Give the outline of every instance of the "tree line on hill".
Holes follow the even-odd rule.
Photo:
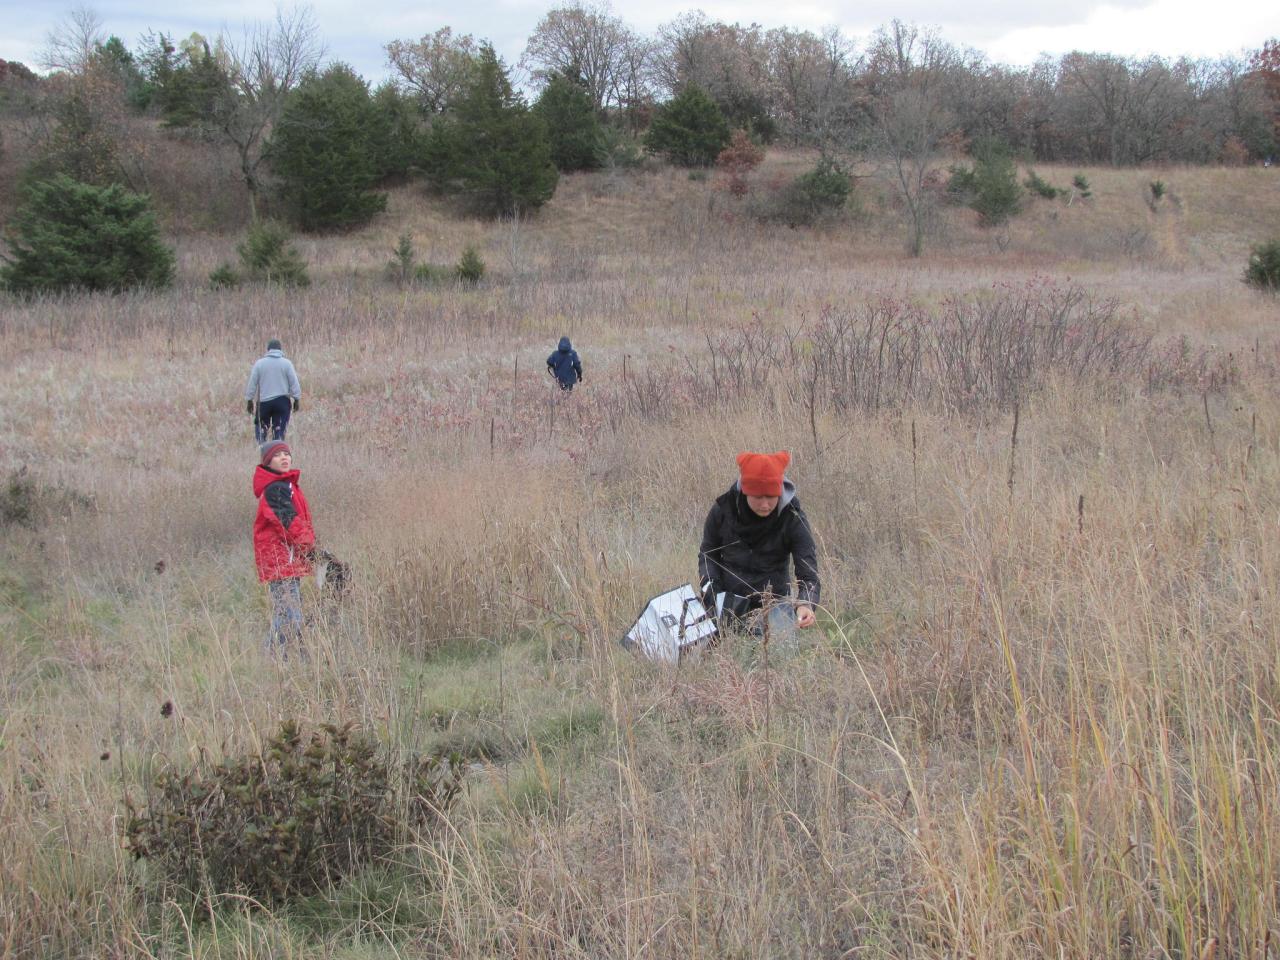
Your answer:
[[[94,187],[150,192],[157,134],[219,157],[243,185],[249,221],[281,216],[305,231],[357,228],[385,208],[387,184],[413,178],[487,216],[521,215],[548,201],[562,172],[639,164],[645,151],[682,166],[708,167],[725,153],[732,191],[753,161],[752,143],[816,147],[822,158],[781,218],[794,224],[814,202],[843,202],[849,186],[840,166],[862,156],[883,160],[912,225],[911,251],[920,251],[936,159],[945,154],[972,156],[974,167],[952,171],[952,193],[972,195],[984,223],[997,222],[1018,204],[1012,160],[1123,164],[1166,162],[1245,164],[1272,157],[1280,140],[1280,44],[1273,38],[1251,53],[1214,60],[1135,58],[1077,51],[1021,70],[991,63],[979,52],[959,48],[934,32],[894,20],[859,47],[834,28],[823,33],[725,23],[688,12],[645,37],[603,7],[576,2],[547,11],[529,38],[519,65],[536,97],[529,103],[490,44],[446,27],[417,39],[393,40],[384,47],[393,78],[374,88],[345,63],[327,63],[315,18],[306,7],[284,12],[236,37],[147,33],[132,50],[81,7],[50,36],[43,77],[20,63],[0,61],[0,162],[17,168],[24,191],[58,177]]]

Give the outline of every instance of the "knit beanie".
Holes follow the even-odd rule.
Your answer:
[[[282,440],[268,440],[260,445],[260,449],[261,457],[260,462],[262,466],[267,467],[275,453],[280,451],[291,452],[289,445]]]
[[[780,496],[783,491],[783,480],[786,468],[790,461],[790,454],[786,450],[768,454],[748,452],[741,453],[736,457],[741,476],[739,487],[743,494],[750,496]]]

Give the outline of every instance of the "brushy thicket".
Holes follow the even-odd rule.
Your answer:
[[[937,309],[929,309],[901,298],[882,297],[859,304],[830,308],[791,331],[778,331],[758,322],[729,325],[707,337],[707,349],[690,366],[700,374],[693,388],[711,398],[745,396],[771,382],[796,402],[834,411],[918,408],[975,412],[987,409],[1009,409],[1031,396],[1057,374],[1070,377],[1074,382],[1108,384],[1120,375],[1143,377],[1152,390],[1198,384],[1215,390],[1236,377],[1233,367],[1206,369],[1203,359],[1188,357],[1175,372],[1153,345],[1151,336],[1128,321],[1116,300],[1096,298],[1078,284],[1033,283],[998,288],[984,296],[948,297]]]
[[[461,787],[464,770],[458,757],[412,756],[399,761],[351,724],[325,724],[307,736],[296,721],[285,721],[259,754],[226,759],[208,768],[168,769],[159,775],[141,807],[130,806],[124,841],[129,852],[153,865],[159,886],[172,887],[195,900],[227,894],[245,894],[267,905],[319,890],[387,857],[417,832],[427,830],[450,809]]]

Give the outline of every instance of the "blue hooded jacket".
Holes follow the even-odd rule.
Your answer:
[[[557,351],[551,354],[547,360],[547,367],[554,375],[562,387],[567,389],[572,388],[574,384],[582,379],[582,368],[580,360],[570,341],[569,337],[565,336],[560,339]]]

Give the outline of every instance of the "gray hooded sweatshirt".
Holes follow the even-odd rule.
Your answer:
[[[281,396],[288,396],[295,400],[300,400],[300,382],[292,362],[284,356],[281,349],[271,349],[254,364],[245,389],[245,400],[262,402]]]

